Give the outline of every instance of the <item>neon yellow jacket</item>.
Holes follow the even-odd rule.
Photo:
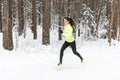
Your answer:
[[[65,24],[65,28],[62,35],[65,36],[65,41],[69,42],[73,42],[75,40],[73,34],[73,29],[71,25],[69,24],[67,24],[66,26]]]

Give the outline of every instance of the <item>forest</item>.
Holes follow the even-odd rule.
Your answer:
[[[13,50],[14,48],[13,42],[13,38],[12,34],[14,29],[18,34],[17,36],[24,36],[22,37],[26,38],[26,29],[30,28],[34,40],[36,40],[38,36],[37,30],[39,24],[42,29],[42,36],[41,41],[42,39],[42,45],[50,45],[50,32],[54,30],[57,30],[58,32],[58,40],[62,40],[62,36],[59,30],[63,29],[63,20],[65,16],[71,17],[74,21],[76,25],[75,24],[76,37],[80,37],[81,36],[85,38],[87,40],[108,39],[109,44],[111,47],[111,43],[113,39],[120,41],[120,0],[0,0],[0,34],[4,35],[3,36],[3,44],[0,44],[1,45],[3,45],[3,48],[9,50]]]

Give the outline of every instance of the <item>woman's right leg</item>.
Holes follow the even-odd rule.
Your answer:
[[[83,62],[83,59],[81,55],[76,51],[76,45],[75,40],[72,44],[71,42],[71,45],[73,53],[81,59],[81,62]]]
[[[70,45],[69,43],[65,41],[60,51],[60,62],[62,65],[63,54],[64,50]]]

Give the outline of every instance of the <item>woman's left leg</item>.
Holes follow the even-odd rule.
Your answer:
[[[74,54],[78,56],[81,60],[82,63],[83,59],[81,55],[76,51],[76,45],[75,41],[71,43],[71,47]]]

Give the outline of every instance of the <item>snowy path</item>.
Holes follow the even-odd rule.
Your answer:
[[[33,54],[35,53],[28,54],[24,52],[25,53],[18,54],[14,52],[10,52],[6,54],[0,54],[0,80],[120,80],[120,55],[118,49],[115,48],[113,51],[113,47],[111,51],[110,46],[108,49],[104,50],[104,48],[94,48],[96,47],[89,48],[91,47],[87,48],[84,47],[80,49],[82,50],[77,50],[80,52],[85,52],[81,54],[84,56],[85,62],[84,64],[81,64],[79,59],[74,56],[71,51],[68,53],[66,53],[70,50],[66,50],[64,57],[63,69],[59,71],[56,70],[56,66],[58,62],[58,59],[59,55],[57,54],[50,54],[46,53],[44,54],[39,53]],[[93,51],[94,50],[96,51]]]

